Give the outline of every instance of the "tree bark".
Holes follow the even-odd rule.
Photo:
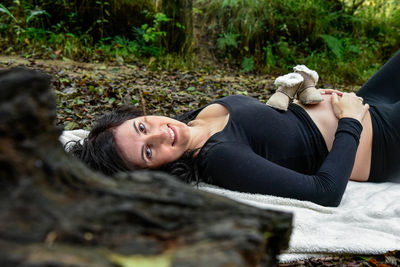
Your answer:
[[[193,7],[192,0],[163,0],[161,3],[161,9],[163,13],[167,15],[171,20],[164,25],[162,29],[167,33],[165,38],[167,51],[185,55],[190,52],[193,48],[193,18],[192,11]]]
[[[244,266],[275,265],[278,252],[287,247],[292,227],[292,214],[275,211],[263,210],[235,202],[226,198],[201,191],[180,182],[167,174],[159,172],[141,171],[109,177],[93,172],[64,152],[57,139],[61,132],[53,126],[55,115],[55,98],[47,75],[37,71],[20,68],[0,71],[0,266],[124,266],[145,261],[155,266]]]

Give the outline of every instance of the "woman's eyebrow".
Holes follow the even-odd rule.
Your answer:
[[[137,121],[133,121],[133,125],[135,130],[138,134],[139,136],[140,134],[140,133],[137,127],[135,122]]]
[[[147,161],[144,156],[144,145],[142,145],[141,152],[141,156],[145,164],[147,164]]]
[[[145,164],[147,164],[147,161],[144,156],[144,145],[142,145],[141,150],[141,157]],[[140,132],[137,127],[135,122],[137,121],[133,121],[133,124],[134,128],[138,135],[140,135]]]

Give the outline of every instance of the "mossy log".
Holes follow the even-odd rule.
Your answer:
[[[109,177],[93,172],[65,153],[57,140],[60,132],[54,125],[55,113],[55,98],[47,75],[37,71],[20,68],[0,70],[0,266],[127,266],[131,264],[149,263],[153,266],[268,266],[276,264],[276,255],[283,249],[287,248],[292,226],[292,214],[259,209],[235,202],[223,197],[200,191],[160,172],[140,171]]]

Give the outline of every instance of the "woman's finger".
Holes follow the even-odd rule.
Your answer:
[[[343,92],[333,89],[319,89],[321,94],[331,94],[335,92],[335,93],[340,96],[344,93]]]
[[[338,101],[338,95],[334,92],[332,92],[331,96],[332,94],[332,103],[337,103]]]

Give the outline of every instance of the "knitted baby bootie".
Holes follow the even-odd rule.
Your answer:
[[[289,103],[293,100],[297,92],[303,83],[304,79],[299,73],[291,73],[283,76],[280,76],[275,80],[274,85],[278,87],[275,93],[269,99],[266,104],[270,106],[280,110],[287,111]]]
[[[300,74],[304,79],[304,81],[297,92],[299,101],[304,104],[316,104],[324,100],[323,99],[323,98],[319,91],[315,87],[318,81],[319,77],[317,72],[313,70],[311,70],[304,65],[298,65],[293,68],[295,72],[296,73]]]

